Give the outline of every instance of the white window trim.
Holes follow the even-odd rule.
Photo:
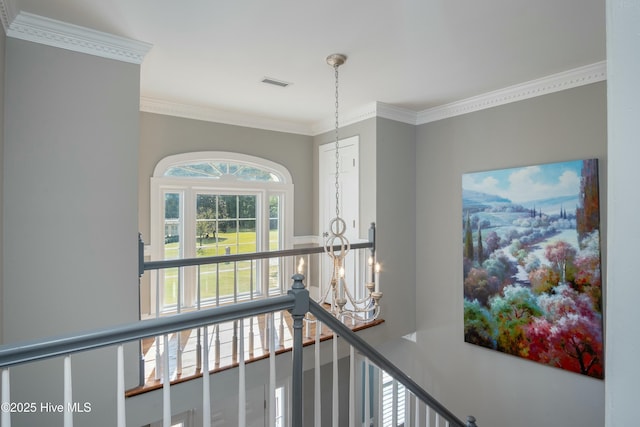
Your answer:
[[[294,218],[293,205],[294,186],[290,172],[283,166],[269,160],[245,154],[219,151],[207,151],[186,153],[169,156],[159,161],[150,180],[150,254],[151,260],[161,260],[163,255],[162,250],[164,243],[164,225],[162,211],[164,192],[179,192],[183,194],[183,205],[187,193],[197,191],[208,191],[215,188],[216,194],[257,194],[259,198],[258,204],[264,218],[269,222],[269,196],[274,195],[280,196],[281,206],[280,236],[283,249],[291,248],[293,243]],[[171,167],[202,161],[228,162],[244,164],[275,173],[282,178],[283,182],[253,181],[245,181],[229,179],[215,179],[184,177],[167,177],[163,174]],[[259,245],[269,241],[269,230],[261,224],[257,224]],[[156,287],[152,284],[150,288],[150,315],[157,315],[156,310]],[[190,215],[189,211],[183,215]],[[185,205],[180,208],[185,210]]]

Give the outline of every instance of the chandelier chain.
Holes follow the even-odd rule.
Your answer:
[[[335,151],[336,165],[335,178],[335,188],[336,192],[335,196],[336,200],[336,218],[340,218],[340,205],[339,194],[340,190],[339,175],[340,162],[339,145],[339,75],[338,68],[339,64],[334,64],[335,78]]]
[[[329,304],[331,313],[343,321],[349,319],[366,322],[376,319],[380,313],[380,301],[382,294],[379,290],[379,280],[377,276],[379,271],[379,266],[375,261],[375,248],[372,248],[365,276],[365,289],[354,288],[352,294],[345,271],[347,257],[352,245],[346,235],[347,229],[346,223],[340,216],[341,189],[340,180],[341,159],[340,155],[339,116],[339,74],[338,67],[346,61],[346,56],[341,54],[331,54],[326,59],[327,63],[334,68],[335,82],[335,209],[336,215],[329,223],[329,232],[325,233],[325,251],[332,263],[332,270],[328,287],[323,291],[321,285],[321,304]],[[375,242],[375,231],[373,223],[369,233],[370,241]]]

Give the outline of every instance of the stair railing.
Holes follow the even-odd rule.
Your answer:
[[[351,345],[351,356],[353,361],[354,349],[374,365],[385,371],[436,414],[436,427],[442,418],[447,426],[462,427],[476,427],[475,419],[469,416],[466,424],[435,399],[381,354],[322,307],[309,298],[309,293],[303,283],[304,276],[296,273],[293,277],[293,285],[286,295],[251,301],[138,322],[115,327],[27,342],[0,346],[0,361],[2,396],[0,422],[0,427],[11,427],[11,412],[3,409],[11,407],[10,388],[10,370],[12,366],[63,356],[64,360],[64,427],[73,425],[74,406],[71,385],[71,354],[117,345],[116,363],[117,367],[116,410],[117,427],[126,427],[125,409],[123,344],[148,337],[161,336],[167,337],[171,333],[209,325],[282,310],[290,310],[293,322],[291,417],[291,426],[303,427],[303,319],[309,311],[316,319],[334,331],[334,347],[338,335]],[[163,426],[171,426],[171,385],[166,376],[163,386]],[[240,381],[239,410],[239,426],[243,427],[245,423],[243,412],[244,388],[244,376],[239,374]],[[203,411],[210,411],[210,404],[208,375],[203,376]],[[355,406],[355,389],[351,384],[349,402],[351,409]],[[203,426],[207,427],[211,425],[210,413],[203,415]],[[350,426],[356,426],[355,416],[350,415]],[[164,364],[168,364],[168,352],[165,352]],[[419,425],[417,409],[414,425]],[[338,419],[334,414],[333,425],[337,426]]]
[[[448,409],[427,392],[395,365],[348,327],[316,302],[310,299],[309,304],[309,312],[314,315],[318,321],[329,327],[335,333],[334,340],[338,336],[348,342],[352,348],[356,350],[364,357],[375,366],[389,375],[396,381],[403,385],[407,391],[426,406],[427,418],[429,417],[429,412],[434,411],[436,419],[437,426],[440,418],[444,419],[448,426],[465,427],[476,427],[474,416],[468,416],[466,424]],[[416,409],[416,416],[412,425],[419,425],[417,411]],[[294,285],[302,278],[294,276]]]
[[[300,260],[311,278],[306,280],[318,285],[316,289],[320,297],[327,289],[320,284],[329,284],[328,269],[324,267],[326,247],[321,246],[269,251],[240,253],[203,257],[144,261],[144,242],[139,236],[139,278],[148,273],[149,296],[153,292],[156,297],[150,297],[149,306],[150,312],[141,317],[159,317],[208,307],[236,303],[240,301],[267,298],[287,292],[289,284],[288,279],[297,269]],[[160,339],[151,339],[153,346],[145,354],[143,342],[140,346],[139,370],[140,374],[139,383],[140,388],[155,386],[161,380],[162,368],[160,351],[163,346]],[[369,259],[373,259],[376,247],[375,223],[371,223],[367,240],[350,244],[352,257],[349,261],[349,269],[354,277],[364,277]],[[175,280],[170,283],[175,286],[176,302],[170,309],[165,311],[160,297],[162,290],[166,291],[166,279],[170,273]],[[229,354],[223,353],[222,357],[230,357],[232,361],[237,361],[239,337],[236,333],[239,329],[237,323],[226,325],[234,331],[230,342],[222,343]],[[214,272],[212,282],[214,298],[204,298],[202,290],[204,287],[200,277]],[[213,346],[216,352],[213,357],[217,365],[220,360],[220,332],[217,328],[214,332]],[[179,375],[189,374],[182,372],[183,346],[179,339],[176,350],[176,360]],[[202,344],[202,335],[199,329],[194,340],[200,356]],[[351,290],[357,297],[361,297],[366,291],[364,284]],[[240,264],[251,273],[241,281],[238,273]],[[222,292],[220,282],[233,282],[232,291]],[[188,287],[195,300],[185,301],[180,297]],[[203,360],[199,356],[194,370],[199,371],[202,367]],[[249,319],[250,330],[253,330],[253,319]],[[249,348],[253,350],[253,341],[249,341]],[[268,341],[264,351],[270,350]],[[339,251],[341,246],[335,246],[334,250]],[[240,286],[249,292],[241,292]],[[253,339],[253,334],[249,332],[249,338]],[[271,284],[272,279],[278,284]]]

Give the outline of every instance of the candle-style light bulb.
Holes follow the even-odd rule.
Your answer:
[[[380,264],[376,262],[375,267],[375,291],[378,292],[379,292],[379,286],[380,284],[379,275],[381,268]]]
[[[299,260],[299,261],[297,269],[298,274],[304,274],[304,259],[301,257]]]

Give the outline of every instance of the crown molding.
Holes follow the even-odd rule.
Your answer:
[[[341,113],[339,125],[342,127],[346,126],[376,117],[377,113],[377,108],[378,102],[371,102],[358,108]],[[323,133],[331,131],[335,129],[335,117],[331,117],[320,121],[311,126],[311,132],[313,136],[319,135]]]
[[[16,15],[14,6],[12,0],[0,0],[0,21],[4,30],[4,33],[7,34],[11,23],[14,19]]]
[[[312,136],[309,126],[294,123],[286,121],[254,116],[207,107],[203,107],[178,103],[147,97],[140,97],[140,110],[146,112],[212,122],[282,132]]]
[[[117,36],[83,27],[20,11],[10,23],[8,27],[7,36],[19,39],[96,56],[137,64],[141,64],[146,54],[152,48],[150,44]]]
[[[416,125],[417,123],[417,112],[413,110],[408,109],[387,104],[379,102],[377,104],[377,117],[379,117],[409,124]]]
[[[340,123],[341,128],[373,117],[383,118],[414,125],[417,123],[417,114],[415,111],[380,102],[372,102],[360,108],[349,111],[343,114],[344,118]],[[335,123],[334,119],[327,119],[318,123],[312,127],[313,135],[318,135],[335,129]]]
[[[588,65],[527,82],[477,96],[417,112],[417,121],[418,125],[498,106],[527,99],[606,80],[606,61]]]
[[[420,125],[505,104],[606,80],[606,60],[597,63],[516,85],[470,98],[417,112],[412,110],[380,102],[373,102],[341,114],[340,126],[344,127],[368,119],[378,117],[414,125]],[[182,104],[156,99],[141,97],[141,111],[180,117],[269,130],[315,136],[334,130],[335,118],[328,118],[309,126],[285,121],[249,116],[217,109]]]

